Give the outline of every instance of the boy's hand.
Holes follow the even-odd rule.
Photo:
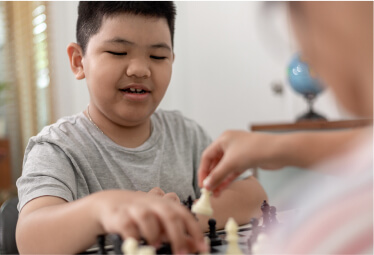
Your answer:
[[[180,205],[167,199],[159,198],[155,196],[148,196],[138,192],[134,192],[129,200],[128,191],[114,190],[98,192],[95,198],[97,202],[97,216],[99,223],[102,227],[103,233],[119,233],[124,240],[127,237],[133,237],[137,239],[141,237],[145,238],[149,244],[157,246],[165,239],[170,241],[173,252],[182,254],[193,253],[197,251],[206,251],[207,249],[204,243],[203,234],[197,222],[189,211]]]
[[[163,198],[168,199],[175,202],[180,203],[180,200],[176,193],[172,192],[166,193],[160,188],[159,187],[155,187],[151,189],[147,194],[155,195]]]

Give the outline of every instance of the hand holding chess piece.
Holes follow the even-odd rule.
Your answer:
[[[234,219],[230,217],[226,224],[225,228],[226,236],[226,240],[228,243],[226,253],[226,255],[238,255],[243,254],[243,253],[239,247],[239,242],[238,244],[239,239],[238,232],[238,226]]]
[[[210,201],[211,192],[204,188],[202,189],[201,190],[201,194],[202,192],[200,199],[193,205],[191,210],[193,213],[200,214],[208,216],[210,216],[213,214],[213,210],[211,206]]]

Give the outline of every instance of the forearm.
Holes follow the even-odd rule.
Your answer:
[[[43,208],[35,210],[23,218],[21,216],[17,226],[17,230],[16,235],[18,248],[20,253],[57,254],[74,254],[85,250],[95,243],[96,237],[103,232],[96,218],[95,213],[97,209],[92,201],[96,195],[92,195],[73,202],[47,206]]]
[[[347,149],[348,146],[353,139],[362,133],[364,129],[355,129],[353,130],[325,132],[311,132],[309,133],[305,132],[301,133],[280,135],[276,138],[274,140],[270,157],[279,163],[279,165],[285,166],[308,167],[325,160],[338,154]]]
[[[262,214],[260,208],[263,201],[267,199],[266,193],[262,187],[254,177],[246,178],[248,179],[233,182],[228,188],[223,191],[219,197],[211,197],[211,203],[213,210],[213,215],[209,217],[201,215],[197,215],[201,227],[204,231],[208,231],[209,227],[208,222],[209,218],[213,218],[217,221],[216,229],[223,229],[229,217],[233,217],[238,224],[241,225],[248,223],[252,217],[258,217]]]

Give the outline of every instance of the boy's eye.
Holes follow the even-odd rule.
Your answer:
[[[150,57],[153,59],[159,60],[166,59],[166,57],[156,56],[151,55]]]
[[[106,52],[111,54],[114,55],[122,55],[120,56],[124,55],[127,55],[127,52],[118,52],[106,51]]]

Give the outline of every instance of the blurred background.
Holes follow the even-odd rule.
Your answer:
[[[177,13],[174,51],[176,55],[171,83],[160,108],[178,110],[186,116],[195,120],[203,126],[214,139],[227,129],[241,129],[248,130],[255,124],[294,123],[298,115],[306,111],[307,105],[303,97],[293,91],[288,82],[287,68],[292,57],[298,50],[293,41],[286,13],[282,4],[265,4],[261,2],[176,2]],[[21,173],[24,150],[30,137],[37,134],[44,126],[52,123],[64,116],[74,114],[84,110],[88,103],[89,99],[85,81],[76,81],[70,69],[66,48],[69,42],[75,41],[75,28],[77,16],[77,2],[0,2],[0,174],[0,189],[11,189]],[[316,100],[315,109],[331,121],[351,119],[350,115],[337,106],[329,90],[325,90]]]

